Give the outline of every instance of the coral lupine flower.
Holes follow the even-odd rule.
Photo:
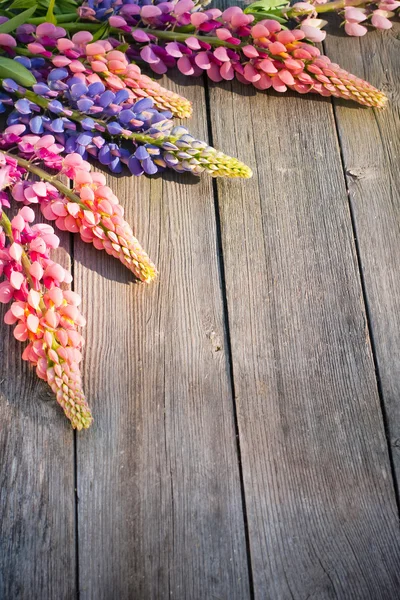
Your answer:
[[[106,181],[103,174],[80,170],[74,180],[74,191],[79,197],[83,205],[89,207],[89,211],[74,205],[67,203],[64,225],[73,227],[72,218],[79,229],[80,234],[84,242],[91,242],[98,249],[103,249],[109,254],[117,258],[140,280],[147,283],[151,282],[157,275],[156,268],[135,237],[130,226],[123,218],[124,211],[118,200],[109,187],[105,185]]]
[[[84,242],[91,243],[99,250],[103,249],[109,254],[120,260],[139,280],[149,284],[157,275],[156,268],[133,234],[131,227],[123,217],[124,211],[117,198],[106,184],[106,180],[103,174],[91,171],[91,166],[77,154],[69,154],[62,162],[62,172],[73,180],[74,194],[66,188],[63,194],[63,185],[56,181],[52,183],[44,182],[19,181],[13,187],[12,194],[15,200],[26,204],[39,203],[43,214],[48,219],[54,221],[59,229],[79,234]]]
[[[33,211],[25,206],[10,222],[4,213],[1,214],[0,237],[0,273],[7,279],[0,284],[0,302],[5,303],[13,301],[4,318],[7,324],[14,325],[14,335],[17,340],[28,343],[21,357],[35,366],[37,375],[47,381],[73,427],[79,430],[90,426],[92,419],[91,413],[82,390],[79,366],[82,356],[83,339],[77,328],[84,325],[85,321],[78,308],[80,301],[79,295],[71,291],[61,290],[59,286],[62,281],[71,282],[64,268],[49,259],[49,249],[57,247],[59,240],[50,226],[41,224],[30,226],[35,217]]]
[[[58,288],[53,288],[42,295],[30,294],[26,303],[13,303],[10,310],[6,315],[7,321],[11,325],[15,318],[16,326],[14,332],[15,337],[21,341],[30,340],[21,357],[35,366],[37,375],[48,383],[55,395],[58,402],[62,407],[73,428],[80,430],[89,427],[93,419],[82,389],[81,378],[79,364],[82,358],[81,351],[83,344],[83,339],[76,326],[83,326],[85,322],[77,307],[80,302],[79,296],[73,292],[65,291]]]

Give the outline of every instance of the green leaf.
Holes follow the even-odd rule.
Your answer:
[[[11,78],[17,83],[25,87],[31,87],[38,82],[37,81],[33,74],[19,62],[0,55],[0,79]]]
[[[108,37],[110,29],[109,23],[107,21],[103,23],[103,24],[96,32],[93,36],[93,42],[98,40],[101,39]]]
[[[30,8],[36,5],[36,0],[14,0],[14,2],[9,6],[9,10],[18,9],[25,9]]]
[[[36,10],[36,4],[32,7],[0,25],[0,33],[9,33],[14,31],[21,25],[27,22],[28,19],[32,17]]]
[[[46,16],[46,21],[53,24],[57,24],[57,20],[55,16],[54,17],[54,12],[55,0],[50,0],[49,7]]]

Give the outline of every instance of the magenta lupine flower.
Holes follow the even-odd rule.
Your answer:
[[[82,390],[79,366],[82,356],[83,338],[77,329],[86,323],[78,308],[81,301],[77,293],[61,290],[59,286],[63,282],[69,283],[71,278],[64,268],[49,258],[49,251],[58,246],[59,240],[50,226],[41,224],[31,226],[35,215],[30,208],[25,206],[11,221],[2,212],[0,230],[0,274],[6,278],[0,285],[0,302],[5,303],[13,302],[4,319],[6,323],[14,326],[14,335],[17,340],[28,343],[21,357],[35,366],[37,375],[47,381],[73,427],[79,430],[89,427],[92,421],[91,413]]]
[[[386,101],[386,96],[368,83],[342,69],[320,53],[316,47],[305,42],[305,33],[298,29],[285,31],[276,20],[266,19],[252,25],[255,16],[246,14],[238,7],[231,7],[222,12],[216,9],[190,15],[191,22],[196,28],[196,36],[185,37],[183,42],[168,43],[164,45],[165,51],[170,50],[178,68],[185,74],[196,76],[205,72],[209,78],[217,82],[236,78],[244,84],[252,84],[261,91],[271,87],[278,92],[284,92],[289,88],[301,93],[312,92],[325,96],[335,96],[355,101],[366,106],[383,107]],[[210,37],[202,38],[203,32],[214,34],[214,43]],[[161,34],[158,43],[163,43]],[[141,51],[141,56],[145,59],[146,55]],[[152,67],[152,59],[148,62]],[[152,47],[151,41],[148,46]]]

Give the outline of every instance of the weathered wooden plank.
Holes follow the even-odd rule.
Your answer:
[[[327,48],[335,61],[341,58],[345,66],[388,92],[389,102],[388,108],[383,111],[355,111],[341,103],[336,104],[336,113],[351,204],[360,255],[371,328],[387,421],[391,449],[398,482],[400,478],[400,301],[400,207],[399,203],[400,183],[400,103],[400,25],[396,24],[392,31],[371,34],[362,39],[328,37]]]
[[[85,291],[85,308],[88,319],[85,381],[95,416],[94,427],[78,439],[78,476],[81,597],[99,600],[115,597],[120,599],[213,598],[247,599],[249,594],[248,573],[235,435],[216,241],[215,213],[211,181],[205,177],[201,182],[189,177],[169,176],[157,179],[110,178],[141,241],[159,267],[159,281],[149,286],[132,284],[130,274],[117,261],[81,244],[75,245],[76,272],[79,291]],[[196,113],[190,124],[190,129],[204,139],[206,130],[203,88],[198,84],[188,88],[172,86],[195,100]]]
[[[36,598],[51,600],[58,598],[68,600],[74,597],[76,588],[74,465],[73,433],[50,389],[45,382],[39,381],[32,369],[20,358],[24,346],[13,337],[12,328],[3,323],[4,314],[8,307],[1,305],[0,311],[0,460],[0,599],[29,600]],[[63,249],[57,250],[57,259],[67,268],[69,264],[69,235],[61,235]]]
[[[257,599],[390,599],[398,596],[400,552],[395,499],[352,235],[352,228],[330,100],[290,95],[258,94],[233,82],[232,86],[211,86],[211,118],[214,144],[250,164],[256,170],[252,182],[218,181],[218,190],[235,386],[255,594]]]

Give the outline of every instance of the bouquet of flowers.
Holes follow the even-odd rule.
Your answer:
[[[50,256],[60,242],[51,225],[34,223],[35,215],[30,205],[38,204],[44,217],[61,230],[78,234],[82,240],[120,260],[140,282],[150,283],[158,273],[125,220],[122,205],[107,184],[104,175],[91,168],[97,162],[114,173],[151,176],[169,169],[199,176],[250,178],[251,168],[198,139],[174,119],[186,119],[193,113],[190,101],[169,91],[141,70],[146,67],[159,75],[176,66],[185,76],[207,75],[213,82],[236,79],[259,90],[294,91],[342,98],[369,107],[384,108],[385,94],[332,62],[313,44],[324,37],[320,13],[334,11],[343,14],[348,35],[364,35],[365,23],[378,28],[388,28],[400,2],[388,0],[374,3],[360,0],[288,4],[279,0],[262,0],[244,9],[234,6],[222,11],[201,0],[88,0],[80,3],[73,0],[3,0],[0,5],[0,107],[7,124],[0,136],[0,276],[0,302],[10,304],[4,321],[14,327],[15,338],[26,344],[21,357],[34,365],[38,376],[48,382],[74,429],[88,428],[93,420],[82,389],[79,367],[83,342],[80,328],[86,323],[79,309],[79,295],[67,289],[72,276]],[[7,215],[12,201],[22,206],[13,218]],[[66,176],[72,185],[64,184]]]

